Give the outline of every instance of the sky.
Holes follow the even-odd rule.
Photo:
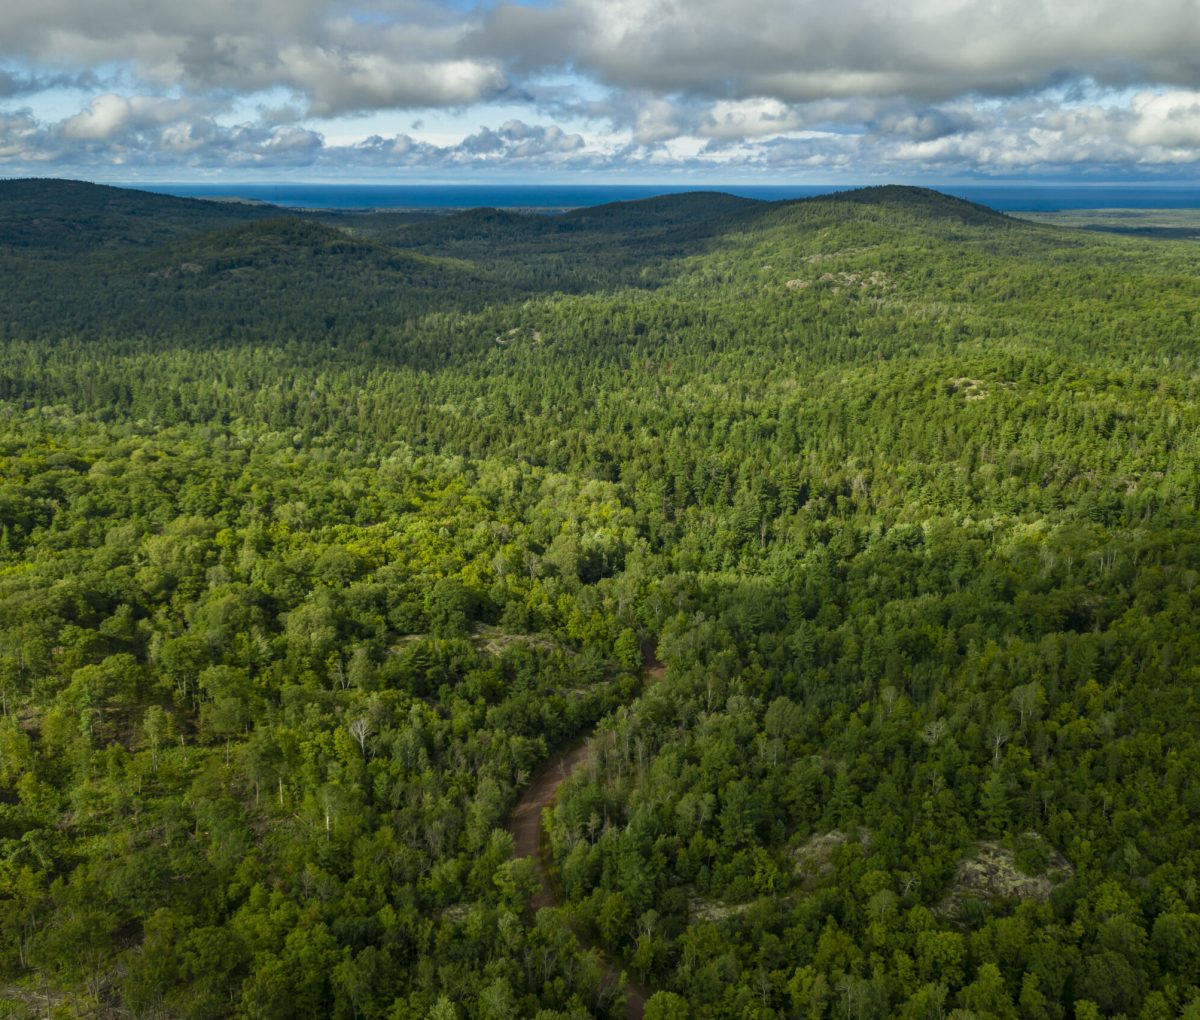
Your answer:
[[[0,176],[75,176],[104,181],[583,182],[869,183],[880,180],[1195,181],[1200,167],[1200,0],[376,0],[10,0],[0,5]]]

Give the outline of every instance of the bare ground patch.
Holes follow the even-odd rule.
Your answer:
[[[971,401],[984,399],[988,394],[983,381],[966,377],[950,378],[949,383],[954,393],[963,395],[966,400]]]
[[[813,887],[833,874],[835,853],[843,846],[851,842],[858,842],[864,845],[870,845],[871,833],[865,829],[852,833],[840,830],[832,830],[826,833],[815,834],[792,851],[795,871],[806,887]]]
[[[1013,850],[997,842],[978,843],[973,852],[960,862],[955,877],[936,912],[943,914],[955,914],[966,899],[1009,899],[1045,901],[1056,888],[1071,877],[1074,869],[1064,856],[1031,832],[1021,838],[1038,844],[1047,863],[1040,874],[1029,874],[1019,867]]]
[[[519,643],[534,650],[553,651],[558,647],[553,638],[544,634],[517,634],[506,632],[492,625],[478,625],[472,633],[472,641],[482,650],[493,656],[499,656],[506,648]]]
[[[820,284],[834,293],[853,290],[892,290],[895,286],[886,273],[877,270],[857,272],[852,271],[824,272],[814,279],[800,277],[787,280],[784,285],[788,290],[804,290]]]
[[[549,634],[519,634],[507,632],[494,625],[481,625],[475,627],[470,636],[471,641],[482,651],[494,656],[499,656],[507,648],[517,643],[535,650],[554,651],[560,646]],[[395,638],[394,651],[405,645],[434,639],[430,634],[409,634]]]
[[[704,921],[719,923],[730,918],[742,915],[751,909],[754,902],[734,903],[703,897],[694,893],[689,893],[687,900],[689,922]]]

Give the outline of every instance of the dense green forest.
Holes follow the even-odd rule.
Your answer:
[[[1200,1019],[1200,247],[1191,237],[1115,235],[1022,221],[928,191],[890,186],[783,204],[693,194],[540,217],[483,210],[448,215],[322,214],[193,201],[65,182],[4,181],[0,191],[0,1012],[14,1017],[606,1019],[628,1015],[609,960],[650,993],[646,1018]],[[543,762],[583,738],[592,749],[544,819],[561,905],[532,911],[533,862],[515,858],[506,816]],[[646,660],[665,662],[665,677],[646,683]]]

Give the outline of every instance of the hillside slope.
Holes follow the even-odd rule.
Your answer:
[[[68,257],[101,251],[111,254],[128,248],[151,247],[189,234],[281,215],[283,210],[268,206],[186,199],[142,191],[57,179],[0,180],[0,251],[42,257]]]
[[[68,337],[102,336],[123,342],[244,343],[310,343],[322,346],[369,337],[379,329],[438,309],[473,310],[490,300],[510,298],[514,289],[460,260],[405,253],[349,236],[343,229],[267,207],[173,199],[166,196],[67,182],[0,182],[0,268],[4,273],[0,327],[11,337],[59,342]]]

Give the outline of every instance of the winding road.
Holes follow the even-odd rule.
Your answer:
[[[543,837],[542,812],[554,802],[561,785],[589,762],[591,752],[589,743],[593,730],[569,748],[553,756],[536,774],[508,818],[506,827],[514,838],[514,857],[532,859],[539,882],[538,888],[531,898],[530,907],[533,912],[544,907],[563,906],[562,901],[551,880],[547,848]],[[593,950],[598,954],[604,973],[605,987],[624,992],[627,1020],[642,1020],[649,991],[625,976],[599,947],[585,943],[585,947]],[[665,664],[649,658],[644,669],[646,685],[659,681],[666,673]]]

